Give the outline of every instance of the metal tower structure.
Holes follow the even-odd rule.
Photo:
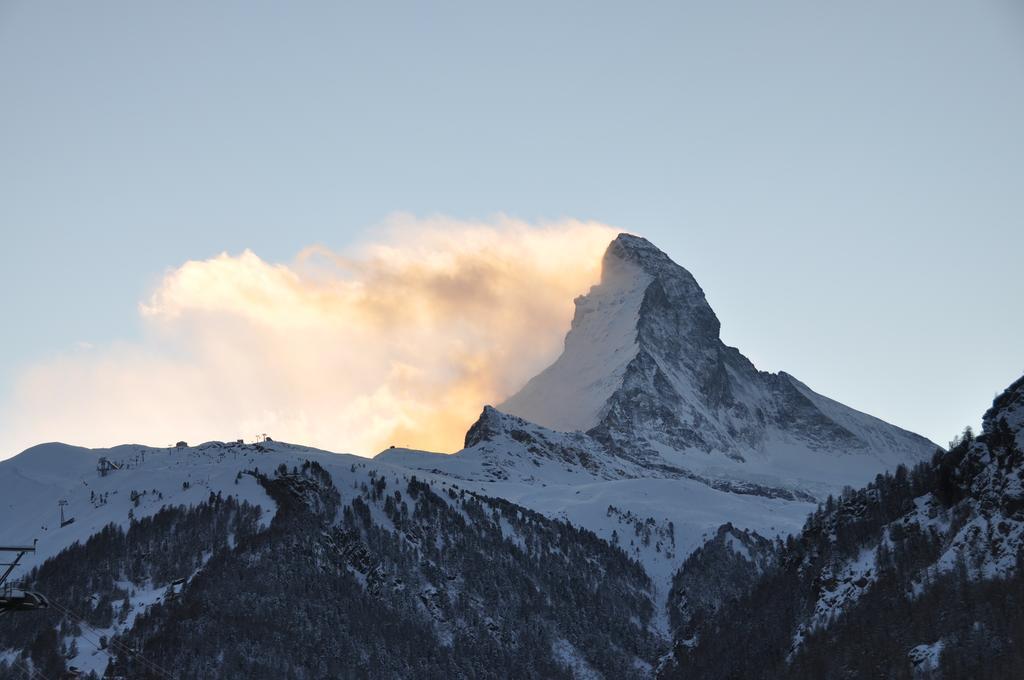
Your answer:
[[[41,593],[16,588],[6,582],[24,555],[31,552],[35,552],[35,541],[32,546],[0,546],[0,553],[14,553],[14,557],[10,562],[0,563],[0,567],[6,568],[0,576],[0,616],[12,611],[29,611],[49,607],[49,602]]]

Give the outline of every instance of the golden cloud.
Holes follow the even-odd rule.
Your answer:
[[[40,441],[60,440],[91,446],[131,442],[163,444],[178,440],[234,439],[264,432],[288,441],[369,455],[391,444],[453,452],[484,404],[502,401],[558,355],[572,315],[572,300],[599,279],[601,255],[616,231],[603,224],[567,220],[536,225],[508,218],[477,222],[395,216],[379,229],[378,239],[342,254],[317,246],[305,250],[290,264],[268,263],[251,251],[185,263],[167,274],[140,310],[148,330],[144,341],[81,349],[28,368],[20,375],[5,412],[6,455]]]

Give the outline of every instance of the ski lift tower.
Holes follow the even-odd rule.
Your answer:
[[[75,519],[74,517],[65,518],[64,509],[68,504],[68,501],[65,499],[61,499],[58,503],[60,510],[60,527],[64,527],[74,523]]]
[[[35,541],[32,546],[0,546],[0,553],[12,553],[16,556],[9,562],[0,563],[0,567],[5,568],[0,577],[0,616],[13,611],[29,611],[49,607],[49,601],[39,592],[17,589],[5,582],[18,565],[24,555],[31,552],[35,552]]]

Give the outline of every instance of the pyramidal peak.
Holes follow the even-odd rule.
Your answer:
[[[620,263],[627,263],[638,268],[651,279],[647,287],[644,303],[639,310],[641,321],[649,315],[671,310],[677,331],[684,331],[691,340],[715,341],[719,339],[720,323],[706,299],[703,289],[689,271],[674,262],[664,253],[646,239],[628,234],[620,234],[607,248],[603,262],[604,267],[614,267]],[[642,344],[648,338],[641,332],[639,340]],[[648,326],[642,325],[637,330],[642,331]]]
[[[610,410],[610,401],[624,384],[629,368],[650,362],[652,357],[661,356],[670,364],[678,364],[682,358],[714,355],[718,349],[720,324],[695,278],[645,238],[623,233],[610,243],[603,257],[601,281],[586,294],[575,299],[575,312],[562,355],[547,369],[532,380],[518,393],[499,405],[499,409],[556,430],[587,431],[599,425]]]
[[[930,456],[936,447],[930,441],[824,397],[786,373],[773,374],[759,371],[738,349],[726,346],[720,338],[720,323],[695,278],[645,238],[621,233],[604,252],[601,281],[576,300],[575,314],[561,356],[497,409],[558,432],[585,432],[616,457],[640,464],[681,467],[707,474],[763,474],[788,478],[835,478],[835,483],[857,483],[900,463],[911,464]]]
[[[615,259],[631,262],[644,269],[654,276],[663,269],[678,267],[666,254],[643,237],[624,232],[618,235],[608,246],[604,256],[604,260]]]

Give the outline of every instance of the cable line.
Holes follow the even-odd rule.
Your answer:
[[[173,674],[155,662],[147,658],[142,653],[127,646],[111,636],[108,640],[108,647],[112,647],[126,656],[137,659],[154,672],[161,676],[173,679]],[[50,603],[60,612],[77,621],[79,625],[89,629],[99,637],[103,637],[103,633],[74,612],[50,598]],[[103,652],[114,662],[115,657],[106,649],[87,639],[97,650]]]
[[[38,676],[44,680],[49,680],[48,677],[36,669],[35,668],[33,663],[31,670],[18,662],[16,657],[12,659],[12,663],[19,668],[25,673],[27,674],[30,680]]]
[[[129,657],[136,658],[151,670],[162,676],[173,678],[171,673],[137,651],[120,642],[111,636],[108,640],[107,646]],[[80,625],[89,629],[100,638],[104,637],[103,633],[74,612],[58,603],[54,603],[57,609],[71,618],[75,619]],[[115,657],[105,648],[92,641],[87,639],[97,650],[103,652],[113,661]]]

